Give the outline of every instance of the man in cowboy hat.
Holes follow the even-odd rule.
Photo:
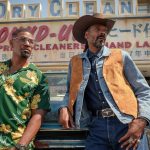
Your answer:
[[[103,18],[103,16],[99,14],[92,15],[94,16],[86,15],[81,17],[74,23],[73,32],[74,37],[77,41],[86,45],[85,48],[84,53],[75,56],[71,59],[69,67],[67,91],[64,100],[65,104],[59,109],[60,115],[59,120],[64,128],[77,127],[82,127],[89,126],[89,134],[86,141],[86,150],[120,150],[125,148],[127,150],[131,149],[148,150],[147,140],[143,129],[149,124],[150,116],[149,110],[150,108],[150,88],[142,75],[127,52],[117,49],[111,50],[105,46],[105,41],[108,34],[111,30],[116,21]]]

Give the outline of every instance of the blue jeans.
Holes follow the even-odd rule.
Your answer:
[[[127,132],[128,128],[128,124],[124,124],[120,122],[117,118],[118,117],[101,118],[103,117],[93,117],[92,121],[89,127],[89,134],[86,141],[86,146],[85,150],[122,150],[124,149],[120,148],[120,143],[118,143],[119,139]],[[148,145],[148,143],[146,135],[145,134],[141,137],[141,141],[138,146],[137,150],[149,150]],[[133,148],[129,149],[132,150],[132,149]]]

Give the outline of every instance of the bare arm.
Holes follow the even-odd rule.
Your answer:
[[[45,114],[46,114],[46,111],[41,109],[37,109],[39,110],[32,110],[32,116],[22,136],[18,143],[22,145],[28,145],[35,136],[40,128],[42,122]]]

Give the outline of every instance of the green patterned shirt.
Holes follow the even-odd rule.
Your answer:
[[[13,146],[18,142],[22,135],[31,116],[31,110],[34,109],[39,109],[50,110],[49,95],[48,88],[48,84],[47,80],[40,70],[33,64],[31,63],[27,66],[23,68],[19,69],[19,70],[12,74],[8,74],[8,72],[10,64],[10,60],[9,60],[5,62],[0,62],[0,149],[8,148]]]

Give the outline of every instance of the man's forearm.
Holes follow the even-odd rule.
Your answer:
[[[23,134],[21,138],[18,143],[22,145],[28,145],[30,143],[37,133],[40,127],[44,116],[46,112],[47,111],[41,110],[36,110],[33,114]]]

